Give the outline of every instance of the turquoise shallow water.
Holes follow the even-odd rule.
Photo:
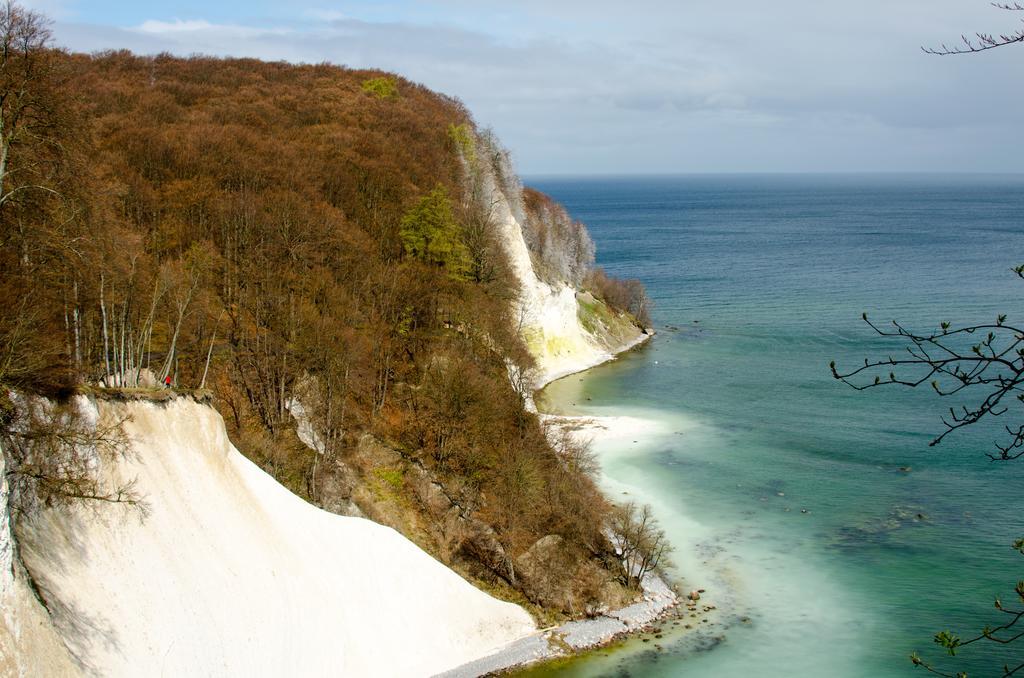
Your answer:
[[[534,179],[531,184],[553,195],[591,228],[601,265],[616,275],[642,278],[655,302],[658,335],[649,346],[612,364],[554,383],[545,394],[550,405],[586,414],[629,414],[658,423],[634,439],[598,445],[608,490],[653,503],[676,548],[677,573],[691,585],[704,587],[723,612],[709,631],[665,642],[661,652],[643,646],[598,653],[546,673],[569,676],[918,676],[907,658],[913,650],[938,659],[930,636],[945,627],[969,632],[997,620],[991,602],[997,594],[1009,600],[1024,563],[1008,546],[1024,532],[1022,521],[1024,464],[994,464],[985,458],[997,430],[978,426],[929,449],[946,403],[925,391],[887,390],[857,393],[830,378],[828,361],[849,365],[900,348],[874,336],[860,320],[861,312],[927,329],[943,321],[992,321],[999,312],[1020,319],[1023,284],[1009,269],[1024,261],[1024,176],[697,176],[617,179]],[[946,666],[978,676],[989,675],[1024,649],[998,656],[988,646]]]

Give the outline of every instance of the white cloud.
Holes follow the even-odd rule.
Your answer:
[[[244,26],[228,24],[216,24],[203,20],[184,20],[176,19],[172,21],[148,20],[131,30],[149,34],[194,34],[199,33],[223,37],[240,38],[255,37],[263,35],[284,35],[292,31],[284,28],[265,28]]]
[[[330,22],[342,21],[350,17],[341,11],[331,9],[309,8],[302,11],[302,17],[308,19],[315,21]]]
[[[393,71],[465,101],[480,123],[494,127],[528,172],[592,172],[929,169],[940,159],[959,157],[960,169],[1024,171],[1024,163],[1013,145],[1024,109],[1024,91],[1012,86],[1019,78],[1022,49],[1007,48],[975,57],[944,59],[923,55],[917,47],[974,28],[991,30],[985,3],[968,13],[957,0],[906,0],[897,7],[886,0],[865,0],[855,8],[821,6],[809,13],[800,0],[771,3],[738,0],[727,7],[714,0],[695,0],[679,5],[650,0],[604,6],[588,13],[581,0],[568,0],[554,9],[537,0],[514,5],[515,21],[498,26],[498,11],[468,0],[439,0],[440,18],[409,21],[361,21],[324,8],[305,10],[300,21],[278,21],[274,26],[154,19],[130,29],[58,21],[57,40],[76,50],[125,47],[140,52],[201,53],[378,68]],[[460,28],[442,20],[445,11],[459,14]]]

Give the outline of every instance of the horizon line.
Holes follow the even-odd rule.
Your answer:
[[[629,171],[617,172],[537,172],[519,171],[520,176],[543,177],[615,177],[692,176],[734,175],[765,176],[836,175],[886,175],[895,176],[904,175],[927,176],[1024,176],[1024,170],[1012,171],[933,170],[709,170],[697,171],[633,172]]]

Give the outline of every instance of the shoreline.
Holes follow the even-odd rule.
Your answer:
[[[503,673],[559,659],[568,659],[650,631],[659,640],[665,631],[658,624],[671,622],[676,628],[688,620],[695,622],[677,630],[683,633],[701,628],[698,621],[707,622],[706,614],[718,608],[714,605],[688,599],[678,589],[680,582],[672,582],[663,571],[646,574],[641,584],[641,598],[635,602],[622,608],[605,612],[593,618],[569,621],[554,627],[540,630],[499,649],[490,655],[439,674],[435,678],[473,678],[477,676]],[[636,417],[568,415],[537,411],[541,419],[587,440],[628,438],[641,431],[650,430],[650,422]],[[562,378],[583,372],[616,359],[628,352],[647,343],[656,334],[649,330],[622,346],[614,353],[599,356],[598,360],[577,365],[574,369],[543,374],[530,397],[530,401],[549,384]],[[651,639],[643,638],[641,642],[648,643]]]
[[[495,653],[448,671],[436,675],[435,678],[475,678],[479,676],[498,674],[558,659],[571,658],[646,631],[659,634],[662,629],[653,627],[660,622],[669,620],[678,609],[681,598],[659,574],[651,574],[644,577],[642,599],[626,607],[604,613],[594,618],[569,621],[558,626],[540,630],[501,648]]]
[[[618,359],[624,354],[644,345],[657,334],[653,329],[645,329],[638,336],[606,353],[600,353],[576,364],[560,369],[550,371],[540,374],[535,381],[530,398],[532,399],[548,385],[560,379],[580,373]]]

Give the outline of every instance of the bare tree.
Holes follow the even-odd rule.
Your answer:
[[[0,381],[5,387],[20,387],[30,383],[67,382],[69,366],[82,358],[80,279],[76,272],[54,263],[79,259],[81,251],[66,229],[73,213],[62,193],[69,175],[63,143],[68,127],[67,97],[62,94],[56,53],[49,47],[50,33],[46,19],[11,2],[0,4],[0,261],[0,296],[18,303],[7,305],[0,319]],[[62,317],[64,341],[60,341],[56,325]]]
[[[167,264],[160,273],[169,279],[168,288],[174,290],[173,307],[176,317],[170,343],[159,377],[161,382],[172,373],[175,363],[177,344],[183,324],[188,314],[189,307],[200,285],[204,271],[207,265],[205,253],[201,247],[194,246],[189,251],[184,261]]]
[[[132,482],[113,485],[104,478],[103,467],[129,455],[129,442],[124,430],[125,419],[102,413],[94,420],[85,412],[81,398],[61,404],[33,396],[18,396],[4,413],[4,425],[0,431],[11,490],[11,504],[14,513],[21,517],[31,517],[42,508],[84,502],[122,503],[145,509]]]
[[[944,42],[939,48],[930,48],[922,47],[923,51],[929,54],[944,56],[949,55],[976,53],[1012,44],[1024,42],[1024,29],[1019,29],[1010,33],[997,35],[979,32],[975,33],[973,39],[961,34],[961,42],[948,47]],[[1024,6],[1016,2],[1011,4],[992,2],[992,6],[1002,10],[1011,11],[1024,11]]]
[[[930,447],[939,444],[951,432],[990,417],[999,417],[1009,412],[1011,406],[1024,402],[1024,329],[1006,323],[1006,315],[999,315],[993,323],[954,327],[943,321],[936,332],[920,333],[908,329],[894,320],[890,330],[876,325],[864,314],[863,319],[879,336],[903,339],[907,343],[905,355],[869,361],[850,371],[840,372],[833,361],[830,366],[833,376],[858,390],[890,385],[914,388],[927,384],[940,396],[967,395],[981,391],[982,395],[974,404],[951,408],[942,420],[944,430],[930,442]],[[1007,461],[1024,456],[1024,423],[1004,426],[1007,438],[995,443],[996,452],[987,454],[992,460]],[[1024,278],[1024,266],[1014,269],[1017,275]]]
[[[893,320],[889,328],[873,324],[864,313],[863,320],[880,336],[905,340],[906,355],[873,361],[866,359],[863,366],[844,372],[838,370],[834,361],[830,365],[833,377],[858,390],[890,385],[914,388],[927,384],[941,397],[981,394],[972,404],[949,408],[948,415],[941,419],[944,430],[930,442],[930,446],[938,445],[952,432],[983,420],[1008,414],[1012,407],[1019,418],[1021,412],[1017,406],[1024,401],[1024,330],[1006,324],[1006,315],[999,315],[994,323],[953,327],[950,322],[941,322],[937,331],[918,333]],[[998,598],[994,608],[1007,616],[1005,623],[983,629],[967,641],[948,631],[937,632],[933,640],[952,657],[963,647],[984,641],[1002,645],[1010,644],[1024,636],[1024,632],[1014,628],[1024,615],[1024,609],[1006,608]],[[1013,32],[996,35],[977,31],[972,39],[963,34],[959,44],[922,49],[925,53],[942,56],[977,53],[1016,43],[1024,43],[1024,27]],[[1010,461],[1024,456],[1024,423],[1004,425],[1006,438],[994,442],[995,451],[987,455],[992,461]],[[948,673],[922,659],[916,652],[910,656],[912,663],[938,675],[954,678],[966,677],[966,672]],[[992,2],[991,6],[1005,11],[1024,12],[1024,4]],[[1024,666],[1023,662],[1012,666],[1005,663],[999,675],[1005,678],[1018,673]],[[1014,587],[1019,603],[1024,607],[1024,580]],[[1014,549],[1024,555],[1024,538],[1013,543]],[[1024,278],[1024,265],[1013,270],[1018,277]]]
[[[22,191],[33,190],[56,193],[42,178],[46,171],[46,164],[39,159],[14,166],[10,162],[12,154],[22,145],[29,144],[38,146],[40,141],[49,140],[51,144],[59,144],[53,133],[57,124],[58,112],[47,85],[54,75],[55,61],[48,47],[51,37],[48,20],[44,17],[9,0],[0,7],[0,209]]]
[[[949,408],[947,416],[942,417],[943,431],[930,442],[930,446],[938,445],[952,432],[981,421],[1006,415],[1017,419],[1004,427],[1005,437],[994,442],[995,450],[986,455],[993,461],[1011,461],[1024,457],[1024,426],[1021,405],[1024,401],[1024,328],[1007,324],[1005,315],[998,315],[994,322],[955,327],[949,322],[941,322],[937,330],[923,333],[909,329],[895,320],[887,327],[876,325],[864,314],[863,319],[879,336],[903,340],[905,351],[902,355],[864,361],[863,365],[848,371],[840,371],[833,360],[830,367],[833,377],[859,391],[886,386],[916,387],[926,385],[941,397],[974,397],[972,404]],[[1024,632],[1016,627],[1024,615],[1024,582],[1018,582],[1014,590],[1022,608],[1005,607],[997,598],[995,608],[1006,616],[1004,623],[985,628],[971,638],[964,640],[954,633],[945,630],[935,634],[934,641],[952,656],[962,647],[984,641],[1006,646],[1024,636]],[[967,674],[943,672],[914,653],[911,657],[913,663],[941,676],[958,677]],[[1023,661],[1013,666],[1004,665],[999,675],[1005,678],[1024,669]],[[1014,550],[1024,554],[1024,538],[1013,543]],[[1017,277],[1024,278],[1024,265],[1013,269]]]
[[[624,577],[628,586],[639,589],[645,576],[662,564],[672,548],[653,514],[653,510],[649,504],[639,507],[633,502],[617,506],[612,512],[610,518],[609,530],[612,543],[623,564]]]

